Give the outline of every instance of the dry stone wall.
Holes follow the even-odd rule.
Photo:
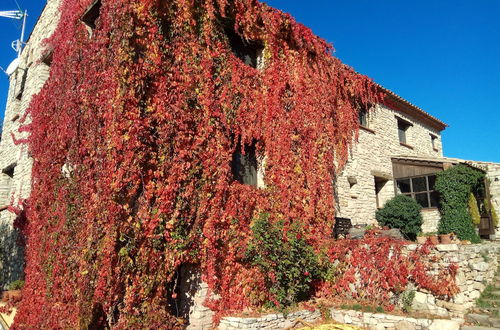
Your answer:
[[[442,157],[442,144],[440,132],[400,112],[383,105],[378,105],[368,118],[368,126],[370,130],[360,129],[358,142],[354,145],[348,162],[341,175],[337,177],[335,184],[337,196],[337,216],[350,218],[353,224],[376,224],[375,213],[377,209],[377,198],[375,184],[376,177],[386,181],[378,195],[378,203],[380,207],[395,195],[395,189],[393,179],[392,157],[404,155],[413,156]],[[436,217],[440,216],[437,210],[423,212],[425,231],[436,231],[437,225]],[[412,124],[407,131],[407,144],[412,147],[400,145],[398,133],[398,117]],[[437,137],[433,148],[431,134]]]
[[[471,308],[486,286],[494,277],[498,264],[497,257],[500,252],[500,243],[489,243],[470,245],[442,244],[431,247],[431,251],[426,257],[433,266],[431,273],[435,275],[439,275],[439,270],[453,263],[457,264],[459,267],[456,279],[459,291],[450,301],[435,296],[424,290],[416,291],[412,304],[412,310],[433,315],[438,319],[423,319],[379,313],[370,313],[337,309],[330,309],[331,318],[338,322],[366,327],[372,329],[434,329],[457,329],[463,321],[465,313]],[[321,313],[317,310],[300,310],[286,315],[278,313],[255,317],[222,317],[219,327],[220,330],[242,329],[284,329],[303,324],[301,321],[312,323],[321,319]],[[213,314],[210,310],[201,306],[206,297],[207,289],[198,279],[197,285],[198,291],[191,291],[190,295],[195,298],[190,306],[189,319],[191,329],[208,329],[212,327],[211,318]],[[409,253],[417,248],[417,244],[409,244],[404,249],[404,253]],[[412,286],[406,290],[415,290]],[[186,274],[184,278],[192,278]],[[200,278],[196,274],[193,278]],[[405,324],[411,328],[404,328]],[[195,275],[197,270],[193,270]]]
[[[21,54],[19,68],[9,77],[10,83],[3,127],[2,138],[0,142],[0,207],[8,205],[18,205],[21,200],[29,196],[30,191],[32,160],[25,144],[15,144],[12,135],[18,140],[26,139],[26,134],[18,131],[21,126],[29,123],[29,118],[21,122],[33,96],[39,92],[49,75],[49,66],[41,61],[47,50],[43,42],[47,38],[52,34],[59,20],[58,0],[49,0],[40,17]],[[6,209],[0,212],[0,286],[4,286],[10,282],[19,278],[22,273],[23,261],[22,252],[15,242],[17,235],[13,230],[12,225],[15,215]]]

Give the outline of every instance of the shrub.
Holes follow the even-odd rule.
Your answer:
[[[249,243],[246,253],[246,258],[249,263],[260,268],[263,274],[268,274],[265,283],[273,299],[268,304],[283,308],[309,298],[310,292],[310,285],[313,279],[318,273],[318,261],[313,249],[302,236],[301,227],[293,226],[285,234],[283,222],[271,223],[268,214],[261,214],[252,227],[253,237]]]
[[[11,282],[8,286],[8,290],[20,290],[24,287],[24,283],[26,283],[22,280],[18,280]]]
[[[479,209],[477,205],[477,201],[473,193],[471,192],[469,195],[468,206],[472,221],[475,225],[479,225],[480,223],[481,216],[480,215]]]
[[[468,240],[474,243],[480,242],[480,239],[475,230],[468,208],[469,196],[471,192],[477,190],[477,188],[483,181],[484,173],[478,170],[462,164],[459,164],[437,174],[435,189],[440,195],[440,209],[441,217],[438,228],[440,234],[454,233],[462,240]]]
[[[420,212],[422,207],[412,198],[404,195],[397,195],[385,204],[384,207],[376,212],[376,219],[381,226],[387,226],[391,228],[395,228],[400,229],[405,238],[414,240],[419,232],[421,232],[421,227],[423,220]]]
[[[498,226],[498,215],[494,206],[492,203],[490,203],[489,199],[486,198],[484,202],[485,204],[486,210],[491,213],[492,218],[494,226]]]

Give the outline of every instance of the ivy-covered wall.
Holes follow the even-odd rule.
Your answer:
[[[336,172],[334,163],[343,166],[358,125],[357,109],[362,105],[379,101],[379,94],[369,79],[356,73],[331,55],[333,48],[290,17],[257,1],[124,1],[102,0],[92,34],[81,20],[83,14],[94,1],[69,0],[61,4],[61,21],[53,36],[47,41],[54,50],[50,78],[28,109],[33,122],[25,128],[30,134],[29,147],[34,160],[32,193],[28,204],[27,223],[20,224],[28,238],[26,277],[26,286],[16,321],[19,327],[66,327],[111,325],[129,327],[146,322],[152,325],[175,324],[169,310],[174,295],[175,273],[181,264],[200,263],[204,281],[222,298],[211,302],[213,310],[240,309],[271,298],[265,290],[256,301],[247,292],[262,290],[264,273],[242,262],[253,219],[262,212],[272,214],[270,221],[282,221],[285,231],[294,223],[302,224],[302,234],[310,246],[315,247],[332,232],[334,202],[332,182]],[[231,174],[231,160],[240,140],[244,146],[256,143],[257,155],[266,157],[265,189],[239,184]],[[250,67],[232,53],[229,37],[231,33],[247,43],[262,45],[265,66],[260,69]]]

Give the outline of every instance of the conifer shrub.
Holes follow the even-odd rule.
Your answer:
[[[454,233],[462,240],[468,240],[474,243],[478,243],[480,239],[475,230],[472,218],[468,208],[470,193],[475,190],[483,181],[484,177],[484,173],[467,165],[459,164],[437,174],[435,189],[440,195],[440,209],[441,217],[438,228],[440,234]]]
[[[396,195],[395,197],[387,202],[384,207],[376,212],[376,219],[381,226],[386,226],[399,229],[406,239],[415,240],[418,233],[420,233],[423,221],[421,213],[421,206],[411,197],[404,195]]]
[[[478,206],[477,205],[477,201],[473,193],[471,192],[469,195],[468,206],[471,217],[473,224],[478,225],[480,224],[480,220],[481,218]]]

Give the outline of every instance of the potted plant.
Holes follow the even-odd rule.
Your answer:
[[[22,280],[18,280],[11,282],[8,286],[8,290],[3,292],[2,297],[2,301],[6,302],[9,301],[16,302],[20,300],[21,298],[21,290],[24,285],[24,281]]]
[[[427,240],[427,238],[424,233],[420,232],[419,234],[418,232],[416,239],[418,244],[425,244]]]
[[[439,239],[438,241],[437,233],[435,232],[428,232],[430,233],[426,233],[426,235],[431,244],[435,245],[439,244]]]
[[[452,243],[451,238],[449,233],[447,234],[440,234],[439,236],[439,240],[441,244],[450,244]]]

